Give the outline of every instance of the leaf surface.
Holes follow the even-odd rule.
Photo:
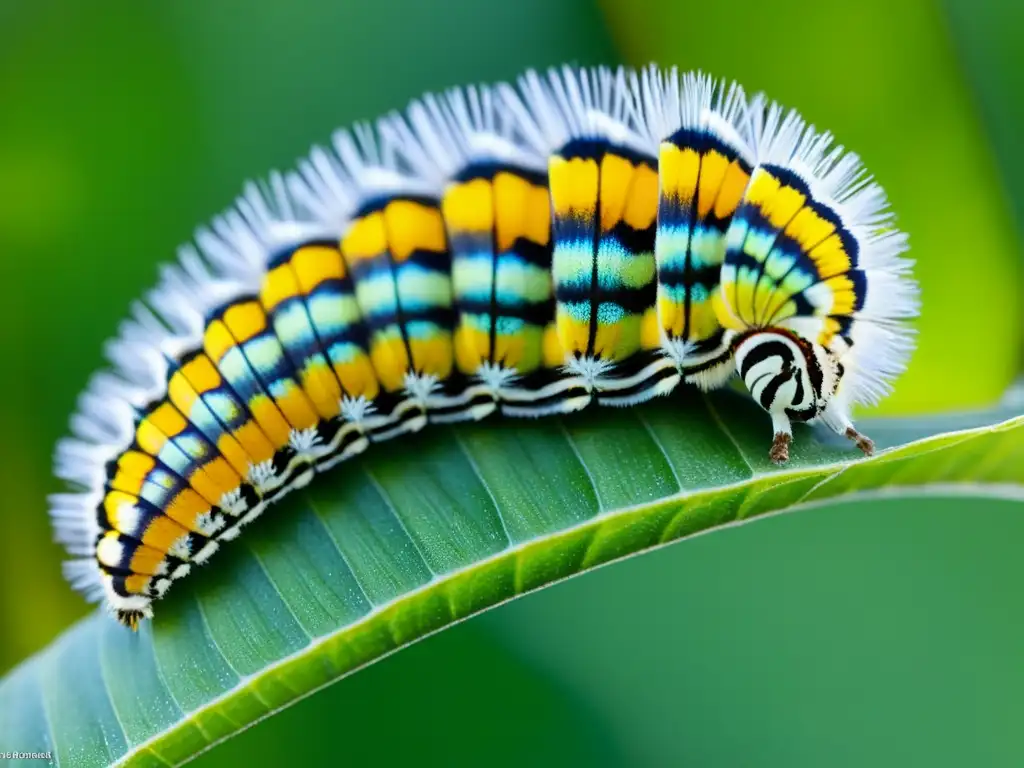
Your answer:
[[[535,421],[493,420],[454,427],[430,427],[418,435],[376,447],[292,494],[157,605],[157,616],[134,635],[97,611],[0,681],[0,742],[25,751],[51,751],[58,765],[176,765],[306,695],[429,634],[513,598],[618,559],[714,529],[783,511],[824,505],[837,498],[933,492],[1024,497],[1024,417],[1013,397],[992,411],[933,421],[930,430],[922,420],[876,420],[871,426],[884,449],[870,460],[808,429],[798,429],[790,465],[780,471],[768,462],[769,420],[748,399],[729,393],[707,398],[689,391],[630,410],[597,409],[570,417]]]

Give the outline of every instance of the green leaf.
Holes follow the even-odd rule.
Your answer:
[[[791,465],[779,471],[768,462],[769,421],[749,399],[729,394],[704,399],[689,393],[629,410],[603,409],[560,419],[533,421],[497,420],[455,427],[433,427],[345,464],[275,507],[200,573],[185,581],[157,606],[157,618],[134,635],[98,612],[72,628],[45,651],[21,665],[0,682],[0,743],[25,751],[51,751],[60,765],[176,765],[290,703],[435,631],[507,600],[603,564],[712,529],[793,508],[820,506],[840,497],[920,492],[924,489],[1024,497],[1024,416],[1018,416],[960,431],[941,433],[858,460],[849,448],[798,430]],[[898,446],[922,427],[917,421],[875,422],[880,443]]]

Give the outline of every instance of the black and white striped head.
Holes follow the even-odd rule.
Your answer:
[[[823,346],[784,329],[767,329],[749,332],[741,337],[734,347],[736,370],[754,399],[771,415],[774,435],[770,458],[780,464],[788,460],[792,434],[791,421],[808,422],[821,421],[834,431],[851,439],[866,454],[871,454],[873,447],[871,440],[857,431],[850,420],[850,404],[842,388],[844,368],[837,355]]]
[[[833,355],[823,347],[784,330],[762,330],[743,336],[736,347],[735,356],[737,371],[755,400],[770,414],[784,414],[789,420],[805,422],[813,420],[820,416],[838,387],[841,375],[841,367]]]

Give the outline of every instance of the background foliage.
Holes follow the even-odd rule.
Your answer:
[[[244,177],[286,165],[336,126],[398,106],[415,93],[463,82],[511,77],[526,66],[626,61],[699,66],[790,103],[860,152],[889,193],[912,242],[924,291],[920,353],[885,410],[893,413],[926,412],[991,403],[1020,368],[1024,287],[1018,225],[1024,212],[1022,54],[1012,45],[1024,29],[1021,9],[955,0],[871,0],[853,5],[796,0],[766,7],[751,0],[714,6],[665,0],[529,0],[499,5],[482,0],[339,2],[322,0],[155,4],[13,0],[0,9],[0,381],[0,617],[0,668],[40,647],[87,608],[62,583],[45,516],[50,451],[89,372],[100,363],[100,344],[191,228],[228,204]],[[1017,722],[1024,690],[1016,547],[1024,532],[1019,503],[935,501],[847,504],[817,515],[783,518],[671,548],[555,588],[442,634],[313,698],[205,756],[204,761],[332,758],[342,742],[349,755],[434,758],[465,765],[575,759],[588,764],[659,764],[687,759],[706,765],[1006,764],[1024,753]]]

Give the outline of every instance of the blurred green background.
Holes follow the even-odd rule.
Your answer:
[[[919,351],[882,413],[930,413],[991,404],[1020,370],[1024,338],[1024,270],[1019,234],[1024,214],[1024,56],[1024,5],[962,0],[866,0],[857,4],[741,1],[711,5],[683,0],[531,0],[502,4],[479,0],[230,0],[163,3],[7,0],[0,9],[0,547],[0,670],[42,646],[87,608],[59,578],[60,551],[50,543],[44,496],[58,487],[50,475],[50,453],[90,372],[101,363],[100,345],[192,228],[229,204],[244,179],[292,162],[336,126],[376,115],[427,89],[513,77],[527,66],[656,61],[739,79],[751,93],[762,88],[859,152],[888,193],[911,242],[923,293]],[[428,764],[747,765],[1018,765],[1024,763],[1024,631],[1019,603],[1024,516],[1019,501],[919,500],[851,504],[773,520],[677,546],[563,584],[443,633],[343,682],[205,755],[198,764],[423,760]]]

